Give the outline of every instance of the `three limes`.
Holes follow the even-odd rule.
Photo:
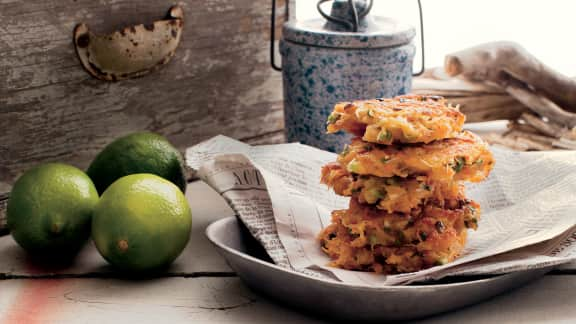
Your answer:
[[[24,173],[13,186],[8,203],[7,212],[7,221],[12,235],[19,245],[28,251],[33,253],[56,252],[60,254],[74,253],[81,248],[83,244],[89,237],[92,212],[98,201],[98,194],[90,178],[83,172],[75,167],[58,163],[48,163],[33,168]]]
[[[126,175],[142,173],[150,173],[155,174],[174,183],[184,193],[186,186],[186,181],[181,154],[177,149],[172,146],[168,140],[160,135],[148,132],[137,132],[117,139],[104,148],[96,157],[88,168],[87,173],[93,181],[99,193],[102,194],[106,188],[118,179]]]
[[[165,267],[177,258],[188,243],[191,227],[191,212],[185,197],[179,188],[172,183],[160,177],[150,174],[135,174],[120,178],[104,191],[95,209],[92,225],[92,236],[98,250],[108,262],[119,269],[131,271],[150,271]]]
[[[131,134],[113,141],[98,154],[86,173],[74,167],[58,163],[43,164],[27,171],[14,184],[8,203],[7,217],[8,225],[15,240],[26,250],[33,253],[47,253],[50,257],[75,254],[91,234],[97,248],[103,257],[117,268],[130,271],[151,271],[160,269],[172,263],[181,253],[188,242],[191,229],[191,211],[184,194],[186,184],[182,156],[164,137],[153,133],[141,132]]]

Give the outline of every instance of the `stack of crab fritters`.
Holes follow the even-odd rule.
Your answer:
[[[448,105],[440,97],[402,96],[391,99],[362,101],[338,104],[328,121],[328,132],[334,132],[341,129],[363,137],[355,138],[338,157],[337,162],[326,164],[322,170],[322,182],[333,188],[337,194],[351,197],[349,209],[333,211],[332,223],[318,235],[322,249],[332,260],[331,265],[347,269],[391,273],[412,272],[453,261],[461,252],[465,245],[467,229],[476,229],[480,213],[480,205],[466,198],[463,181],[479,182],[487,177],[493,166],[494,160],[485,142],[473,133],[462,131],[464,116],[455,108]]]

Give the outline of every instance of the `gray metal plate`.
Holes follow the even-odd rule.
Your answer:
[[[235,217],[229,217],[217,221],[208,226],[206,233],[209,239],[218,249],[233,269],[249,287],[270,297],[285,305],[301,310],[317,314],[325,318],[367,320],[402,320],[419,318],[452,310],[476,303],[533,281],[551,270],[550,268],[511,273],[499,276],[449,279],[433,283],[417,284],[405,286],[379,287],[360,287],[338,282],[317,279],[279,267],[271,263],[264,251]]]

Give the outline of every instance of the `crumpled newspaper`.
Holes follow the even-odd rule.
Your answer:
[[[547,267],[576,261],[576,154],[572,152],[514,152],[493,147],[496,166],[489,178],[484,183],[467,185],[468,196],[481,204],[482,214],[478,231],[470,231],[466,248],[458,259],[448,264],[412,273],[388,275],[345,270],[327,266],[330,260],[320,249],[316,237],[322,228],[330,223],[331,210],[347,208],[348,198],[340,197],[319,182],[321,166],[336,159],[335,154],[300,144],[288,144],[252,146],[221,135],[187,149],[186,153],[187,165],[198,171],[198,176],[224,197],[255,238],[259,241],[276,264],[312,276],[331,279],[358,285],[376,286],[405,284],[456,275],[487,275]]]

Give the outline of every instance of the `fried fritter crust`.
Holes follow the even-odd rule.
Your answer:
[[[479,136],[467,131],[462,131],[457,137],[433,142],[428,144],[414,145],[393,145],[385,146],[363,142],[360,138],[353,139],[351,144],[338,156],[338,162],[350,172],[362,175],[371,175],[379,177],[389,177],[398,176],[404,178],[410,176],[424,175],[433,180],[445,182],[456,181],[464,181],[479,182],[486,178],[493,167],[494,159],[487,145]]]
[[[419,176],[408,178],[393,177],[391,178],[383,178],[366,175],[358,175],[350,173],[338,163],[329,163],[322,168],[322,175],[321,182],[333,188],[336,194],[344,196],[352,196],[361,203],[371,204],[375,204],[377,208],[384,210],[390,213],[395,212],[409,212],[414,208],[416,208],[429,201],[433,201],[439,205],[443,205],[446,200],[454,200],[456,201],[464,199],[465,193],[464,185],[455,181],[445,182],[434,181],[425,176]]]
[[[424,269],[454,261],[460,254],[464,248],[467,235],[466,230],[458,233],[451,229],[438,236],[439,239],[430,242],[436,247],[430,250],[426,250],[413,245],[396,246],[374,246],[354,247],[350,245],[349,240],[344,234],[343,226],[332,225],[335,229],[330,230],[337,232],[331,240],[330,240],[322,250],[332,258],[331,266],[349,270],[366,271],[387,274],[393,274],[419,271]]]
[[[444,98],[437,96],[404,95],[393,98],[338,103],[329,117],[327,124],[327,133],[334,133],[341,130],[348,132],[360,137],[367,142],[382,144],[403,143],[427,143],[437,140],[454,137],[461,131],[466,118],[458,109],[447,104]]]
[[[371,206],[363,205],[352,199],[348,210],[335,210],[332,215],[332,223],[321,232],[318,237],[323,251],[332,259],[331,265],[345,269],[391,273],[412,272],[453,261],[460,253],[464,247],[468,228],[475,228],[480,215],[478,203],[465,200],[450,208],[442,208],[431,205],[427,205],[419,211],[415,211],[409,214],[397,213],[387,213]]]

